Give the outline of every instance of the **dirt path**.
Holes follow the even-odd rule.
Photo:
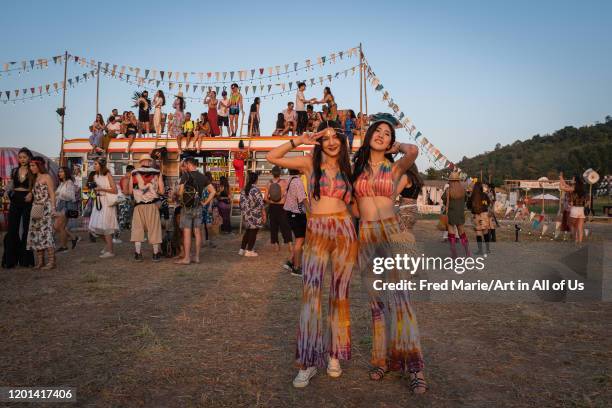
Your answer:
[[[203,263],[179,268],[167,260],[155,265],[148,258],[141,265],[131,262],[132,246],[120,244],[117,258],[101,261],[96,256],[101,244],[81,243],[77,251],[59,255],[60,268],[51,272],[18,269],[0,272],[0,384],[17,386],[66,385],[78,387],[78,406],[115,407],[232,407],[249,406],[274,407],[301,406],[350,407],[501,406],[521,407],[566,406],[570,407],[610,406],[612,402],[611,385],[612,347],[611,306],[610,302],[550,303],[433,302],[415,301],[431,390],[426,396],[414,397],[408,391],[407,382],[392,374],[379,384],[367,379],[370,342],[369,313],[359,277],[356,273],[351,290],[353,357],[341,379],[330,379],[321,372],[304,391],[292,388],[295,331],[302,282],[280,267],[284,257],[263,244],[269,238],[266,231],[258,239],[260,257],[252,259],[237,256],[238,236],[216,237],[217,249],[203,249]],[[418,227],[417,235],[435,241],[438,236],[429,222]],[[496,264],[512,263],[513,255],[500,249]],[[551,248],[562,248],[563,243],[551,243]]]

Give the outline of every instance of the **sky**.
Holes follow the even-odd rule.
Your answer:
[[[568,125],[580,126],[601,121],[612,112],[612,24],[608,23],[612,10],[612,1],[465,1],[461,2],[365,1],[251,1],[213,2],[191,1],[103,2],[98,4],[68,1],[12,1],[4,2],[0,63],[50,57],[64,52],[121,65],[170,71],[228,71],[289,64],[348,49],[362,43],[365,56],[383,85],[419,130],[453,162],[493,149],[496,143],[506,144],[554,131]],[[59,155],[60,127],[55,111],[61,104],[61,93],[16,103],[0,104],[0,146],[26,146],[53,157]],[[66,138],[88,137],[88,128],[95,116],[96,80],[90,80],[67,90]],[[63,80],[63,66],[51,64],[48,69],[8,76],[0,71],[0,91],[28,88]],[[131,95],[138,87],[103,76],[100,80],[100,111],[106,117],[112,108],[131,109]],[[359,109],[359,76],[340,77],[329,84],[340,108]],[[277,113],[294,97],[294,93],[261,100],[262,134],[272,134]],[[359,63],[356,59],[348,59],[307,72],[307,78],[331,74]],[[368,86],[368,113],[390,111],[379,94]],[[188,100],[187,111],[197,114],[205,110],[201,103]],[[83,67],[69,63],[68,78],[88,71]],[[322,85],[307,88],[306,97],[322,97]],[[416,162],[424,168],[432,165],[423,156]],[[410,142],[410,136],[404,131],[398,133],[401,141]],[[275,81],[296,81],[301,75]]]

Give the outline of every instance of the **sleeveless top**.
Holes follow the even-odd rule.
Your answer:
[[[19,173],[19,167],[13,169],[12,176],[13,187],[14,189],[19,188],[30,190],[32,189],[33,176],[31,172],[29,170],[26,172],[26,176],[23,181],[20,180]]]
[[[240,95],[239,93],[235,94],[231,94],[230,97],[230,107],[239,107],[239,103]]]
[[[392,171],[392,164],[389,160],[385,160],[381,165],[376,175],[372,179],[370,174],[366,171],[360,174],[354,184],[355,194],[357,198],[368,197],[379,197],[377,196],[392,198],[394,194],[394,185]]]
[[[325,169],[321,169],[322,174],[319,181],[320,191],[320,197],[330,197],[342,200],[347,204],[349,204],[351,200],[352,190],[351,184],[343,179],[340,171],[337,172],[335,178],[330,180],[325,171]],[[311,175],[309,182],[309,194],[311,198],[314,191],[315,180],[314,172]]]
[[[412,176],[408,175],[407,176],[413,184],[411,186],[403,189],[400,193],[401,197],[404,198],[413,199],[417,199],[421,189],[420,187],[416,185],[415,181]]]

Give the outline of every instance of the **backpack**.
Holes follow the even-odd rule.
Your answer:
[[[282,191],[280,185],[280,181],[278,182],[271,182],[268,193],[269,200],[276,203],[280,202],[282,199]]]
[[[200,194],[197,189],[195,185],[194,181],[190,173],[186,173],[188,174],[188,178],[184,185],[184,188],[182,196],[182,207],[187,208],[193,209],[198,207],[200,202]]]

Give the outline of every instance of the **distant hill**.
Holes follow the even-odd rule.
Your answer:
[[[594,168],[601,176],[612,174],[612,117],[607,115],[605,123],[577,128],[569,126],[545,136],[535,135],[531,139],[523,141],[517,141],[509,145],[502,146],[498,143],[493,151],[483,153],[471,158],[464,157],[458,164],[469,176],[478,176],[482,170],[485,181],[490,177],[497,185],[502,184],[504,179],[536,179],[543,176],[556,179],[560,170],[569,177],[576,174],[581,174],[588,168]]]

